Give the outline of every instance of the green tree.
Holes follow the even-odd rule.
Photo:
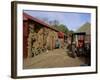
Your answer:
[[[49,21],[49,24],[53,27],[59,30],[60,31],[65,33],[66,35],[69,31],[69,30],[67,26],[63,24],[59,24],[61,23],[57,20],[52,20],[54,21]]]
[[[72,30],[69,31],[70,35],[71,34],[75,32]]]
[[[61,24],[57,26],[59,30],[65,33],[66,35],[69,31],[68,28],[66,28],[68,27],[62,24]]]

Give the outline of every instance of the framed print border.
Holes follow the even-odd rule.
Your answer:
[[[97,51],[98,47],[97,49],[97,43],[98,41],[97,42],[98,38],[97,40],[98,36],[97,32],[98,34],[97,30],[98,26],[97,27],[98,22],[97,17],[98,19],[98,13],[97,15],[98,11],[97,6],[92,6],[84,5],[80,5],[66,4],[51,3],[44,3],[36,2],[32,2],[18,1],[12,1],[11,4],[11,77],[14,78],[26,78],[39,77],[43,77],[58,76],[73,75],[88,74],[93,74],[98,72],[98,70],[97,65],[98,67],[97,62],[97,55],[98,57]],[[17,43],[18,45],[17,36],[18,31],[17,27],[18,23],[17,25],[18,13],[17,15],[18,6],[17,6],[18,4],[33,5],[38,5],[36,6],[40,5],[51,6],[55,7],[53,6],[58,7],[58,6],[61,7],[70,7],[75,8],[73,7],[78,8],[94,9],[96,10],[95,17],[96,18],[95,21],[96,19],[95,23],[96,21],[95,26],[96,26],[95,29],[96,27],[95,31],[96,29],[95,33],[96,31],[95,35],[96,33],[95,38],[96,36],[95,41],[96,41],[95,45],[96,43],[95,47],[96,51],[95,54],[96,52],[95,56],[96,54],[95,62],[96,60],[96,65],[95,69],[96,67],[95,71],[85,72],[68,73],[64,72],[66,73],[53,74],[55,73],[48,74],[34,75],[20,76],[18,74],[18,69],[17,64],[18,66],[18,62],[17,60],[18,58],[17,53],[18,53],[17,49],[18,51],[17,46],[18,46]]]

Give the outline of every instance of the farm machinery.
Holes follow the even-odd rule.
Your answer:
[[[86,33],[85,32],[81,32],[79,33],[73,33],[71,36],[71,44],[67,47],[69,50],[69,51],[74,58],[76,56],[79,57],[81,56],[90,57],[90,55],[91,51],[90,53],[91,49],[90,42],[87,42],[85,38],[86,37]]]

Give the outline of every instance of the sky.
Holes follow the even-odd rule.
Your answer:
[[[40,11],[28,10],[24,10],[24,12],[32,16],[42,20],[44,19],[48,19],[48,21],[52,21],[56,20],[59,21],[60,24],[62,24],[66,25],[69,30],[71,30],[76,31],[79,27],[88,22],[90,23],[91,21],[91,14],[89,13],[83,13],[69,12],[61,12],[47,11]]]

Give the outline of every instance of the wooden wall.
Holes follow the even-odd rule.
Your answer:
[[[28,54],[27,55],[28,51],[28,46],[27,48],[28,44],[27,42],[29,30],[28,29],[28,22],[26,21],[24,21],[23,26],[23,57],[26,58],[27,58]]]

